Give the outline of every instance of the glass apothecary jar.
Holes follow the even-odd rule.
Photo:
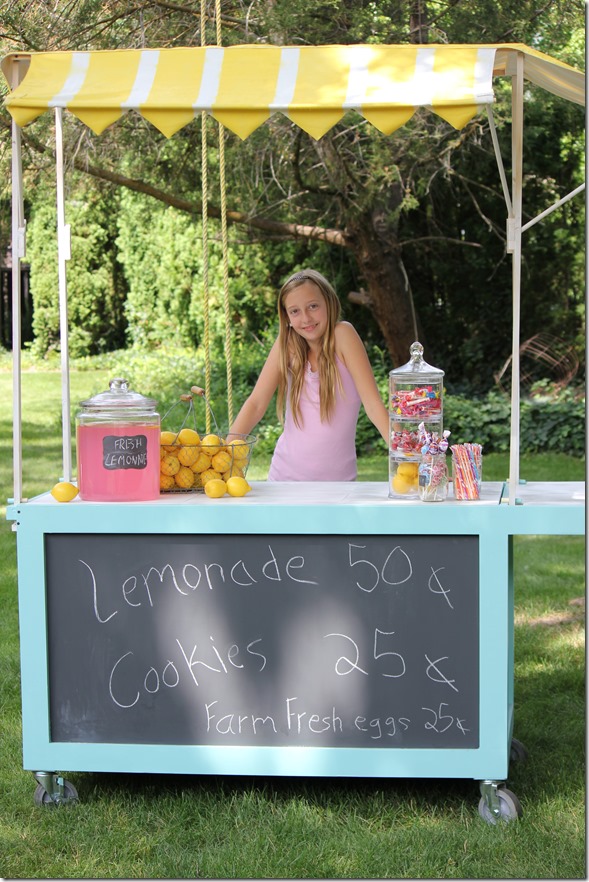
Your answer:
[[[443,383],[444,371],[428,364],[423,357],[423,346],[417,341],[410,346],[410,361],[401,367],[391,371],[389,375],[389,410],[391,417],[421,422],[434,419],[439,422],[443,409]]]
[[[410,361],[401,367],[391,371],[389,375],[389,497],[417,497],[419,493],[419,468],[422,458],[422,441],[420,437],[420,428],[441,438],[443,427],[443,385],[444,371],[428,364],[423,357],[423,346],[417,341],[410,346]]]
[[[77,451],[78,483],[81,499],[93,501],[139,501],[159,498],[160,446],[160,417],[156,410],[156,402],[130,390],[128,380],[116,378],[110,381],[108,390],[80,403],[81,409],[77,415]]]
[[[448,489],[449,473],[445,453],[431,454],[427,453],[422,455],[418,470],[418,492],[419,498],[423,501],[432,502],[446,500],[448,493]]]

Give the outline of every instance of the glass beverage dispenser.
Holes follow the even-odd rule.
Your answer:
[[[443,427],[443,383],[444,371],[430,365],[423,358],[423,346],[417,341],[410,346],[410,361],[401,367],[391,371],[389,375],[389,425],[390,435],[389,458],[389,497],[417,497],[419,482],[418,470],[422,459],[419,427],[423,422],[425,431],[442,437]]]
[[[128,380],[121,378],[110,380],[109,390],[81,403],[81,410],[77,415],[78,484],[81,499],[95,501],[139,501],[159,498],[160,444],[160,418],[156,410],[156,402],[130,390]]]

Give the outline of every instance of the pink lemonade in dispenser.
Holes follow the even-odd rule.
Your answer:
[[[118,378],[111,381],[109,390],[81,403],[82,409],[77,418],[78,487],[81,499],[92,501],[140,501],[156,499],[160,493],[160,421],[153,400],[129,391],[128,380]]]
[[[101,425],[90,425],[77,427],[78,473],[78,483],[81,499],[98,501],[138,501],[159,498],[160,431],[158,426],[142,425],[133,426]]]

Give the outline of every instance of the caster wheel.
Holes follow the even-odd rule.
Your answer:
[[[34,801],[35,805],[40,807],[45,806],[55,806],[63,804],[67,804],[78,801],[78,794],[76,788],[68,781],[64,781],[63,787],[64,791],[63,796],[60,796],[58,800],[54,800],[41,783],[37,785],[34,795]]]
[[[527,761],[528,755],[528,751],[521,741],[512,737],[510,751],[510,761],[523,763]]]
[[[522,808],[515,794],[504,788],[497,788],[497,796],[499,800],[500,816],[499,820],[507,822],[516,820],[523,815]],[[478,808],[479,814],[486,823],[495,825],[498,819],[493,814],[489,808],[484,797],[481,797]]]

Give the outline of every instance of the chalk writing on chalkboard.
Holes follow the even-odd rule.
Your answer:
[[[54,741],[226,745],[427,748],[477,748],[479,743],[479,553],[477,536],[138,535],[46,534],[46,560],[51,736]],[[71,623],[65,639],[63,621]]]
[[[103,439],[103,462],[104,468],[109,470],[132,469],[144,469],[147,465],[147,437],[141,434],[130,436],[120,436],[106,435]]]

